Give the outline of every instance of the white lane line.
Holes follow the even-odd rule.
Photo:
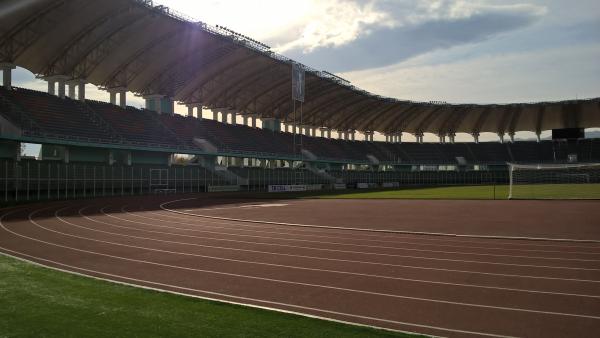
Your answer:
[[[236,225],[226,223],[230,226],[218,226],[209,224],[227,224],[220,222],[214,222],[210,220],[205,220],[201,223],[191,223],[179,221],[164,220],[173,223],[203,228],[223,229],[228,230],[271,234],[312,238],[320,238],[366,242],[397,244],[402,244],[415,246],[440,247],[478,249],[507,251],[528,252],[551,253],[556,253],[574,255],[589,255],[600,256],[600,252],[596,253],[590,252],[567,252],[559,250],[514,249],[510,248],[488,247],[468,246],[462,245],[415,243],[414,241],[393,241],[366,239],[345,237],[308,234],[298,234],[289,232],[285,232],[262,230],[254,230],[260,226],[249,227],[252,229],[241,229],[249,226],[243,222]],[[120,211],[132,216],[145,219],[158,220],[157,218],[143,216],[136,213],[129,212],[123,208]],[[180,220],[185,219],[177,216],[162,214],[155,212],[145,212],[158,216]],[[368,246],[370,247],[396,249],[407,249],[403,248],[382,246]],[[188,231],[194,231],[192,228]],[[536,257],[524,256],[531,258]],[[599,259],[592,261],[600,261]],[[552,258],[555,259],[562,259],[560,258]]]
[[[443,328],[432,326],[388,320],[379,318],[356,315],[301,306],[232,295],[168,284],[138,279],[74,266],[12,250],[4,247],[0,247],[0,254],[41,267],[61,272],[83,277],[157,292],[177,295],[235,305],[272,311],[345,324],[356,326],[417,335],[423,335],[420,333],[393,329],[385,327],[375,326],[363,324],[314,315],[306,313],[291,311],[279,308],[264,306],[248,303],[236,302],[223,299],[203,296],[147,286],[133,283],[139,283],[153,285],[160,287],[204,294],[227,298],[285,307],[330,314],[385,323],[450,332],[495,337],[510,337],[508,336],[477,332]],[[68,269],[59,268],[40,263],[39,261],[55,265],[61,266]],[[88,273],[105,276],[110,278],[105,278],[92,275]],[[115,278],[133,282],[124,282],[120,280],[110,279]],[[84,271],[88,274],[77,272],[72,270]]]
[[[188,220],[204,218],[208,221],[212,221],[212,224],[217,224],[237,226],[241,226],[264,229],[264,225],[273,226],[270,229],[288,228],[288,231],[296,233],[315,233],[320,234],[324,233],[331,234],[347,234],[353,230],[346,228],[336,229],[304,227],[297,227],[286,225],[262,223],[261,221],[251,222],[228,221],[219,218],[215,219],[211,218],[203,217],[197,214],[180,213],[176,213],[163,208],[160,212],[154,212],[142,209],[140,212],[147,212],[162,216]],[[449,236],[429,236],[429,238],[425,235],[415,235],[400,233],[376,232],[372,234],[363,231],[352,235],[359,235],[362,237],[354,237],[362,239],[365,237],[383,239],[395,238],[433,242],[453,243],[468,244],[481,244],[481,241],[463,240],[454,239]],[[600,249],[600,246],[565,245],[553,244],[539,244],[539,241],[531,241],[528,243],[521,241],[505,242],[511,240],[507,240],[502,242],[495,242],[496,245],[504,245],[512,247],[534,247],[564,249],[590,249],[595,250]],[[196,211],[196,209],[185,210],[187,212]],[[505,249],[511,250],[509,247]]]
[[[271,203],[264,203],[260,204],[247,204],[229,207],[220,207],[206,208],[202,208],[202,210],[211,211],[216,210],[220,210],[241,209],[247,209],[260,208],[277,207],[281,207],[286,206],[289,204]],[[190,210],[187,211],[194,211],[194,209]]]
[[[470,303],[439,300],[426,298],[396,295],[385,293],[329,286],[311,283],[296,282],[278,279],[253,276],[231,273],[193,268],[161,263],[150,261],[130,258],[81,249],[38,239],[20,234],[8,229],[2,224],[2,228],[6,231],[20,237],[41,243],[57,247],[79,252],[126,261],[168,268],[178,270],[189,271],[244,279],[248,279],[281,284],[294,285],[337,291],[383,297],[410,300],[420,302],[427,302],[457,306],[478,308],[505,311],[520,312],[563,317],[583,318],[587,319],[600,320],[600,316],[584,315],[578,314],[544,311],[517,308],[475,304]],[[51,232],[60,233],[60,232],[45,228],[32,219],[39,211],[47,209],[39,209],[30,213],[28,218],[30,222],[38,227]],[[68,236],[77,237],[72,235],[64,234]]]
[[[549,241],[556,242],[590,243],[600,243],[600,240],[590,240],[581,239],[559,238],[530,237],[518,236],[503,236],[487,235],[465,234],[426,232],[396,230],[374,229],[331,226],[291,223],[267,221],[252,220],[213,216],[191,213],[183,212],[166,208],[165,205],[183,201],[194,200],[198,198],[188,198],[170,201],[160,204],[160,208],[166,211],[193,216],[232,221],[280,225],[302,227],[333,229],[372,232],[391,233],[421,235],[458,237],[469,238],[502,239],[515,240]]]
[[[522,292],[529,293],[579,297],[600,299],[600,296],[558,292],[554,292],[502,287],[486,286],[481,285],[456,283],[414,279],[389,276],[382,275],[358,273],[345,271],[304,267],[300,266],[288,265],[226,258],[215,256],[204,255],[164,250],[145,247],[127,245],[119,243],[110,242],[97,240],[85,237],[87,239],[99,242],[122,246],[181,255],[198,257],[210,259],[247,264],[252,264],[301,270],[351,275],[365,277],[422,283],[451,286],[477,288],[506,291]],[[196,246],[195,244],[182,242],[163,240],[152,238],[129,235],[90,228],[70,222],[64,219],[58,214],[65,209],[60,209],[55,212],[55,217],[62,222],[72,226],[90,231],[123,237],[173,244],[189,246]],[[86,207],[79,210],[79,214],[89,220],[93,220],[83,215],[83,211],[88,208]],[[108,225],[113,225],[102,221],[96,222]]]
[[[600,281],[580,279],[551,277],[496,273],[467,270],[448,269],[386,263],[369,261],[353,260],[334,258],[330,258],[319,256],[313,256],[281,253],[272,251],[264,251],[238,248],[217,246],[211,245],[192,243],[187,243],[187,245],[214,249],[263,254],[274,256],[290,257],[326,261],[369,265],[420,270],[482,275],[487,276],[530,279],[549,280],[583,283],[600,283]],[[187,238],[200,239],[204,240],[206,237],[182,234],[137,228],[127,227],[93,219],[82,214],[79,214],[90,221],[119,228],[141,232],[161,234]],[[140,222],[134,222],[136,223],[153,227],[172,229],[178,229],[175,227]],[[113,218],[120,220],[117,216]],[[229,240],[235,242],[240,242],[233,240]]]
[[[370,252],[346,250],[320,248],[294,245],[263,242],[235,240],[220,238],[208,237],[204,236],[203,238],[219,241],[225,241],[249,244],[256,244],[270,246],[285,247],[302,249],[319,251],[345,253],[386,257],[390,257],[416,259],[438,261],[446,261],[488,265],[511,266],[567,270],[592,271],[600,271],[600,269],[596,268],[571,267],[567,266],[555,266],[528,264],[506,263],[471,260],[462,260],[446,258],[441,258],[421,256],[415,256],[392,254]],[[249,237],[261,239],[269,239],[282,240],[277,238],[269,237],[246,235],[232,234],[227,236],[240,237]],[[109,214],[105,215],[109,217],[132,223],[155,226],[147,223],[135,221],[117,217]],[[194,230],[195,232],[199,232],[220,235],[224,233],[204,230]]]

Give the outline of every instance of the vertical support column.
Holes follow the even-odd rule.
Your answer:
[[[74,79],[67,82],[68,88],[68,97],[74,100],[78,99],[83,102],[85,101],[85,80],[81,79]]]
[[[402,137],[403,133],[401,132],[397,132],[396,139],[397,137],[397,143],[402,143]]]
[[[10,90],[12,87],[12,70],[16,68],[15,64],[9,63],[0,63],[0,69],[2,70],[3,74],[3,87],[6,89]]]
[[[48,94],[53,95],[55,95],[55,87],[56,81],[53,79],[47,78],[49,79],[46,79],[48,86]]]
[[[115,91],[111,91],[109,92],[110,96],[110,102],[112,105],[116,105],[116,97],[117,93]]]
[[[68,97],[72,99],[76,99],[76,84],[72,82],[70,82],[67,84],[68,88]]]
[[[127,104],[126,95],[126,89],[125,91],[124,89],[119,92],[120,100],[119,104],[121,108],[125,109]]]
[[[157,94],[152,95],[144,96],[145,102],[146,100],[145,108],[148,110],[156,112],[160,114],[162,113],[162,102],[161,102],[163,95]]]
[[[474,132],[471,133],[471,134],[473,137],[475,143],[478,144],[479,142],[479,134],[480,136],[479,132],[474,131]]]
[[[78,97],[80,101],[85,102],[86,98],[86,94],[85,85],[86,85],[85,81],[81,80],[80,81],[78,85]]]
[[[236,112],[232,112],[231,115],[231,124],[233,125],[237,125],[237,114]]]
[[[448,134],[449,142],[452,144],[456,143],[455,142],[455,138],[456,134],[453,132],[449,132]]]
[[[218,111],[214,109],[210,110],[212,111],[212,119],[213,121],[217,121],[218,123]]]
[[[194,113],[194,106],[192,105],[187,105],[187,111],[188,109],[187,116],[189,117],[193,117]]]
[[[248,126],[249,126],[249,117],[246,115],[244,115],[243,118],[243,125]],[[286,126],[286,132],[287,130],[287,124]]]
[[[253,129],[254,128],[258,127],[257,126],[257,120],[256,116],[252,116],[251,119]]]
[[[329,127],[327,130],[327,138],[331,139],[331,138],[332,134],[331,136],[332,131]]]
[[[65,94],[66,78],[64,77],[60,77],[57,79],[58,85],[58,96],[63,99],[65,98]]]
[[[418,143],[423,143],[424,141],[424,133],[420,132],[416,132],[418,133],[415,133],[415,136]]]

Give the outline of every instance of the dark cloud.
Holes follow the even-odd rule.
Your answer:
[[[449,48],[454,46],[482,41],[496,35],[532,25],[539,17],[539,11],[534,7],[492,7],[488,10],[479,10],[471,15],[455,19],[438,19],[424,20],[417,24],[406,25],[395,28],[366,27],[370,32],[347,44],[336,47],[320,47],[309,53],[305,53],[301,50],[294,50],[284,53],[290,57],[313,67],[338,72],[353,71],[385,66],[397,63],[417,55],[439,49]],[[392,13],[391,3],[387,1],[382,4],[388,13]],[[404,15],[407,8],[403,7],[396,15]]]

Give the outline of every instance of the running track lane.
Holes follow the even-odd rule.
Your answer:
[[[47,265],[95,276],[194,295],[274,308],[393,329],[446,336],[592,336],[600,330],[600,246],[591,244],[547,243],[483,239],[439,240],[426,237],[391,234],[366,234],[327,229],[301,229],[283,226],[225,222],[169,213],[150,205],[134,208],[107,204],[89,205],[77,203],[4,210],[1,227],[0,246],[2,251]]]

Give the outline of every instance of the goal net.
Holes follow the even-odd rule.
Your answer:
[[[544,164],[537,165],[509,164],[509,175],[510,179],[509,194],[508,199],[600,199],[600,164]]]

